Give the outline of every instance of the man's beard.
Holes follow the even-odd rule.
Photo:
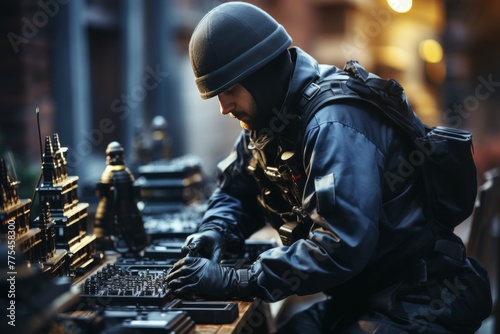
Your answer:
[[[270,128],[270,124],[272,117],[272,113],[265,114],[263,113],[257,112],[257,117],[250,119],[250,123],[248,123],[244,121],[240,121],[240,125],[243,129],[248,130],[256,130],[258,131],[266,128]]]
[[[253,130],[248,124],[242,121],[240,121],[240,126],[245,130]]]

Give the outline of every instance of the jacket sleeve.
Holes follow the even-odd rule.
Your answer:
[[[228,252],[234,252],[241,250],[245,239],[264,226],[265,222],[262,212],[257,202],[258,187],[251,175],[247,173],[246,167],[250,158],[248,154],[246,133],[244,130],[237,141],[233,152],[223,161],[218,166],[220,174],[219,179],[219,185],[207,202],[207,209],[200,225],[197,231],[212,230],[216,230],[222,233],[225,237]]]
[[[297,241],[293,245],[275,248],[262,253],[257,261],[249,268],[250,286],[253,294],[267,301],[276,301],[292,294],[304,295],[324,291],[347,281],[360,272],[367,264],[378,242],[379,232],[378,222],[382,204],[382,177],[384,165],[384,157],[375,144],[360,131],[346,122],[328,120],[322,123],[315,120],[316,124],[307,132],[303,160],[307,177],[302,204],[313,220],[314,224],[308,237]]]

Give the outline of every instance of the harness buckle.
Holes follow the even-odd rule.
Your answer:
[[[320,86],[315,83],[311,83],[305,90],[303,93],[304,97],[309,101],[317,95],[320,89]]]

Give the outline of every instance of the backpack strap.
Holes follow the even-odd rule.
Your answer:
[[[363,101],[373,106],[387,117],[391,122],[404,131],[413,144],[418,139],[424,137],[426,132],[425,127],[422,127],[407,100],[402,86],[395,79],[385,80],[367,72],[363,67],[356,62],[347,62],[345,69],[351,72],[343,72],[346,74],[335,74],[318,82],[312,82],[305,88],[299,101],[298,107],[305,119],[303,131],[316,112],[326,105],[342,99],[350,99]]]

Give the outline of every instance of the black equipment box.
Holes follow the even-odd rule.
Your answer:
[[[201,220],[206,209],[206,204],[194,204],[187,206],[180,206],[174,211],[159,213],[151,215],[143,214],[144,227],[147,233],[152,239],[165,238],[179,238],[184,239],[189,235],[195,232]]]
[[[181,157],[169,160],[160,160],[138,167],[139,176],[135,182],[134,185],[140,188],[140,192],[143,204],[142,211],[143,215],[152,215],[160,213],[164,213],[169,210],[174,210],[180,204],[188,205],[192,203],[203,201],[202,188],[203,177],[200,159],[194,156],[187,155]]]
[[[179,259],[183,257],[181,250],[183,245],[184,241],[183,239],[177,239],[173,240],[162,240],[164,241],[157,240],[152,242],[151,245],[146,248],[144,252],[144,257],[151,259],[159,260],[170,259]]]
[[[105,325],[105,330],[101,333],[155,333],[190,334],[195,333],[195,324],[186,312],[180,311],[170,311],[166,312],[160,311],[145,312],[135,311],[109,311],[105,310],[100,314]]]
[[[239,314],[238,304],[235,302],[211,301],[187,301],[179,299],[175,299],[166,306],[163,310],[172,311],[185,311],[196,324],[225,324],[234,322],[237,318]]]
[[[115,266],[120,267],[125,267],[128,269],[137,269],[148,270],[146,269],[162,270],[164,269],[169,270],[178,260],[178,258],[153,259],[147,258],[141,258],[141,259],[125,257],[119,257],[114,264]]]

